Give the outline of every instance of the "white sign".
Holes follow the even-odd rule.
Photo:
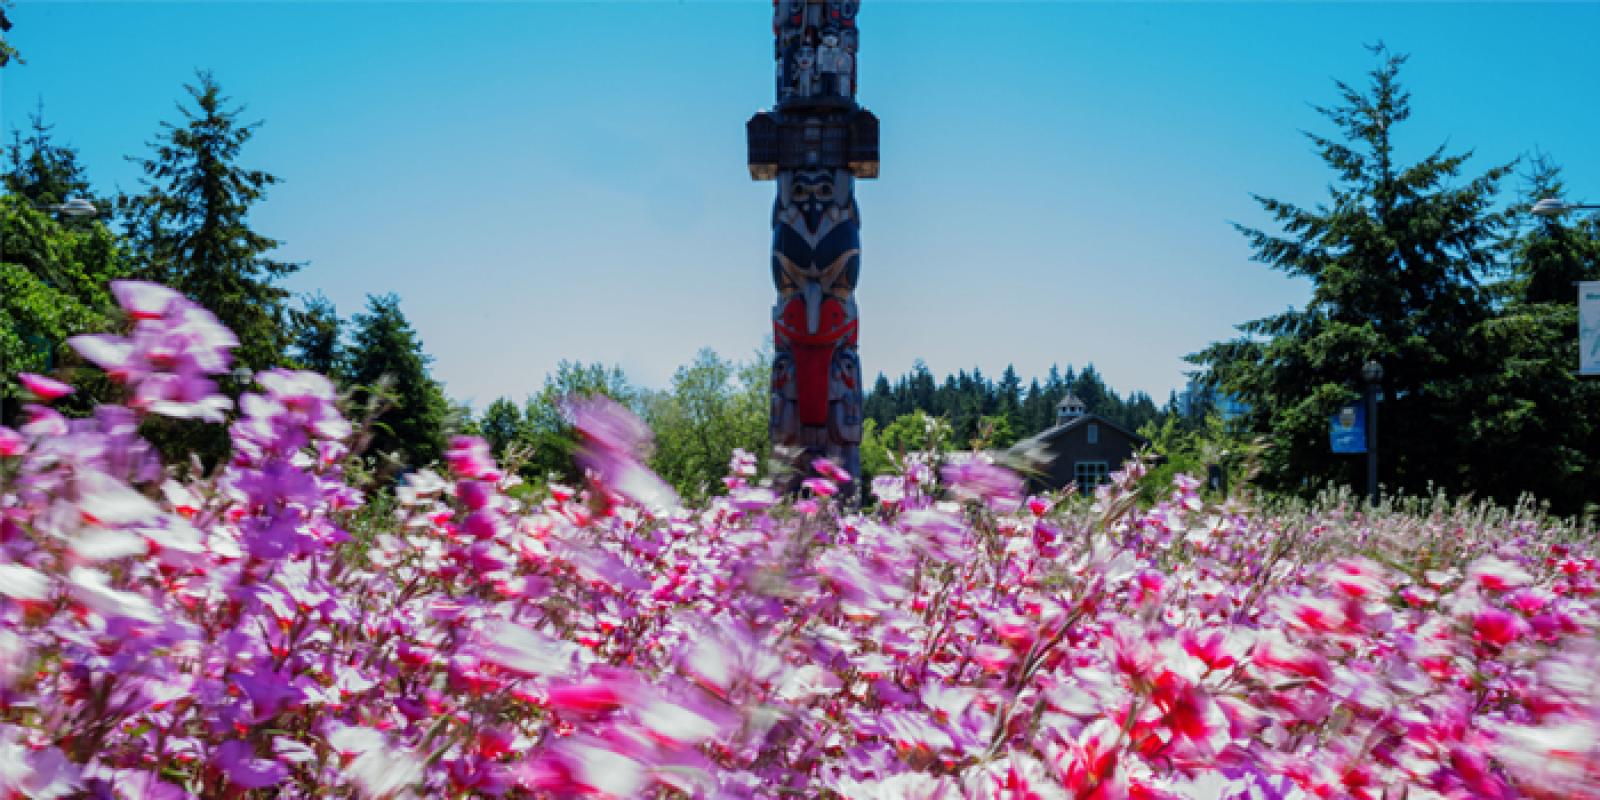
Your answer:
[[[1581,375],[1600,376],[1600,281],[1578,282],[1579,300],[1579,339],[1580,361],[1579,371]]]

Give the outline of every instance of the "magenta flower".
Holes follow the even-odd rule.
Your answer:
[[[1496,648],[1503,648],[1522,636],[1526,630],[1526,623],[1519,617],[1509,612],[1494,607],[1484,607],[1473,616],[1473,639],[1488,644]]]
[[[212,765],[221,772],[230,784],[242,789],[260,789],[278,785],[288,777],[288,770],[284,765],[273,760],[258,758],[247,743],[235,739],[222,744],[212,758]]]
[[[75,391],[73,387],[63,382],[32,373],[18,373],[18,379],[26,388],[43,402],[48,403],[60,398],[71,394]]]
[[[648,468],[649,429],[611,401],[573,401],[588,486],[520,497],[481,439],[453,440],[446,474],[410,472],[382,508],[362,509],[369,488],[343,472],[353,435],[329,380],[306,372],[258,371],[229,430],[233,456],[217,470],[165,463],[140,434],[155,413],[215,418],[225,406],[209,379],[228,363],[231,335],[177,292],[137,282],[113,287],[131,321],[129,336],[84,336],[73,344],[125,386],[129,400],[74,419],[39,403],[0,436],[0,796],[183,799],[195,796],[610,798],[816,796],[913,798],[1513,798],[1600,800],[1599,715],[1600,555],[1568,529],[1463,506],[1425,518],[1323,505],[1295,511],[1201,502],[1196,480],[1180,477],[1153,507],[1137,502],[1137,467],[1100,489],[1093,504],[1023,497],[1015,477],[982,460],[955,459],[935,480],[936,455],[907,457],[903,473],[873,480],[878,506],[858,513],[821,499],[853,478],[821,461],[801,501],[758,483],[754,456],[733,454],[723,496],[686,508]]]

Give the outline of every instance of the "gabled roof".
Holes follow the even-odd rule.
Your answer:
[[[1141,447],[1150,445],[1150,441],[1124,427],[1092,413],[1086,413],[1069,421],[1052,427],[1014,445],[1014,449],[1036,449],[1083,425],[1094,422],[1109,428],[1121,434]]]

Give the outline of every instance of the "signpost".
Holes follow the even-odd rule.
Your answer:
[[[777,181],[777,193],[772,220],[771,274],[778,295],[772,311],[775,351],[771,379],[770,437],[775,449],[811,457],[827,457],[855,477],[860,475],[863,391],[858,353],[858,317],[854,294],[860,266],[859,212],[854,197],[854,180],[878,177],[878,118],[856,103],[859,0],[774,0],[776,105],[753,116],[747,124],[748,166],[752,179]]]

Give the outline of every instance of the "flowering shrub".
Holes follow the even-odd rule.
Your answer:
[[[1292,515],[1201,503],[1194,480],[1179,478],[1168,500],[1143,511],[1132,501],[1137,465],[1097,492],[1093,508],[1053,508],[1049,498],[1023,497],[1016,477],[984,462],[913,463],[904,475],[875,480],[866,510],[841,508],[835,490],[850,477],[822,462],[794,503],[755,483],[754,459],[736,454],[724,496],[689,510],[638,459],[649,431],[601,400],[575,409],[591,484],[522,504],[481,440],[456,439],[443,473],[415,472],[396,491],[397,517],[369,542],[350,537],[365,497],[342,473],[352,435],[325,377],[286,371],[261,372],[230,418],[233,458],[209,477],[177,480],[136,432],[146,414],[224,422],[233,410],[210,378],[228,368],[235,339],[205,311],[159,286],[119,283],[116,294],[133,319],[131,335],[87,337],[72,344],[128,389],[129,402],[77,420],[34,405],[18,430],[0,429],[0,797],[40,798],[357,797],[1333,798],[1600,798],[1600,656],[1594,608],[1600,562],[1558,529],[1462,511],[1423,517],[1328,508]],[[30,375],[31,390],[45,404],[73,387]]]

